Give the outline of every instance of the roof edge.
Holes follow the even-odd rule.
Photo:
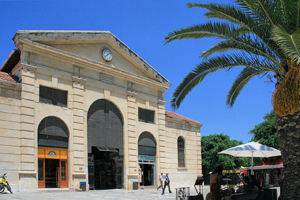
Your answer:
[[[123,42],[113,34],[109,31],[91,31],[69,30],[71,31],[63,30],[57,30],[59,31],[53,30],[20,30],[14,35],[13,39],[16,44],[17,39],[18,40],[24,38],[24,39],[28,39],[34,41],[44,41],[59,40],[64,41],[81,40],[103,40],[103,38],[99,38],[99,35],[107,34],[111,36],[115,39],[111,41],[113,42],[123,51],[137,62],[145,69],[155,77],[162,83],[166,84],[170,88],[171,84],[169,80],[168,80],[162,75],[157,71],[143,59],[131,49]],[[40,37],[45,35],[46,34],[48,35],[47,39]],[[85,36],[90,35],[90,36],[85,38],[81,36],[84,34]],[[56,34],[58,32],[59,36]],[[58,37],[59,39],[56,38]]]
[[[200,122],[196,121],[180,115],[170,111],[165,111],[165,113],[166,117],[167,117],[176,121],[178,121],[186,123],[192,123],[192,124],[200,127],[203,125]]]

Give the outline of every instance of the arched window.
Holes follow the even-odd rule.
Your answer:
[[[138,154],[141,155],[146,155],[155,156],[156,154],[156,143],[155,139],[151,133],[147,132],[143,132],[139,137],[138,146]]]
[[[102,189],[123,188],[123,157],[124,153],[123,142],[123,117],[116,105],[109,101],[104,99],[99,99],[93,102],[88,111],[87,116],[87,135],[89,167],[88,172],[90,189]]]
[[[179,137],[177,142],[178,146],[178,167],[185,167],[185,154],[184,150],[185,148],[184,139],[181,137]]]
[[[88,149],[88,153],[92,153],[92,147],[110,148],[114,148],[119,150],[119,155],[123,155],[123,118],[118,108],[111,102],[107,100],[103,99],[99,99],[93,103],[90,107],[88,111],[87,122],[87,127]]]
[[[69,133],[68,129],[66,125],[62,120],[58,118],[53,116],[49,116],[49,117],[44,118],[40,123],[38,127],[38,146],[41,147],[46,147],[63,148],[67,149],[68,147],[68,139]]]

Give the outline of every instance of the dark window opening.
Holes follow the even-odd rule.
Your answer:
[[[184,141],[182,137],[179,137],[178,140],[178,167],[185,167],[185,155],[184,150],[185,146]]]
[[[44,164],[44,160],[40,159],[38,159],[38,181],[43,181],[44,179],[44,173],[43,168]]]
[[[43,86],[40,86],[39,95],[39,102],[55,105],[65,107],[67,107],[67,98],[68,92]]]
[[[155,156],[156,154],[156,143],[155,139],[151,133],[147,132],[143,132],[139,137],[138,146],[138,155],[146,155]]]
[[[46,147],[63,148],[67,149],[68,147],[68,138],[69,134],[68,129],[64,122],[58,118],[51,116],[44,118],[40,123],[38,127],[38,146],[41,147]]]
[[[142,122],[150,123],[154,123],[154,111],[144,109],[140,108],[138,110],[139,121]]]
[[[124,153],[123,140],[123,118],[121,113],[117,107],[111,102],[103,99],[99,99],[92,104],[89,109],[87,115],[87,130],[88,152],[88,165],[89,187],[91,189],[106,189],[123,188],[123,157]]]

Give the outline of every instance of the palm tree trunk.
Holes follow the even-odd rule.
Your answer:
[[[284,167],[284,177],[283,194],[281,195],[282,199],[287,200],[300,200],[300,109],[296,113],[283,117],[276,115],[277,132],[278,136],[278,141],[280,145],[280,149],[282,154],[282,159]]]

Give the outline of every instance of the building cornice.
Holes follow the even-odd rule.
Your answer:
[[[9,81],[5,80],[1,80],[0,78],[0,86],[5,88],[14,90],[18,90],[20,91],[22,87],[21,88],[21,83],[16,83]]]
[[[96,61],[74,54],[58,49],[39,43],[26,39],[19,39],[16,41],[16,46],[20,47],[19,46],[24,44],[27,45],[32,48],[31,50],[48,56],[50,55],[64,60],[70,63],[84,67],[91,68],[96,70],[100,70],[106,73],[111,74],[115,74],[124,77],[141,84],[144,85],[148,85],[149,87],[149,84],[165,90],[169,89],[169,85],[152,80],[148,78],[125,71],[105,64],[100,62]]]
[[[51,44],[69,44],[88,43],[92,43],[107,42],[114,45],[120,50],[128,56],[125,56],[129,58],[133,61],[147,72],[152,75],[153,78],[157,79],[157,81],[169,88],[171,84],[168,80],[159,73],[137,54],[133,51],[119,39],[109,31],[68,31],[30,30],[19,30],[15,35],[13,39],[16,45],[20,40],[28,40],[33,42]]]
[[[166,116],[165,118],[165,122],[166,121],[170,122],[184,125],[189,126],[197,127],[198,128],[202,127],[202,124],[195,122],[185,120],[171,117]]]

